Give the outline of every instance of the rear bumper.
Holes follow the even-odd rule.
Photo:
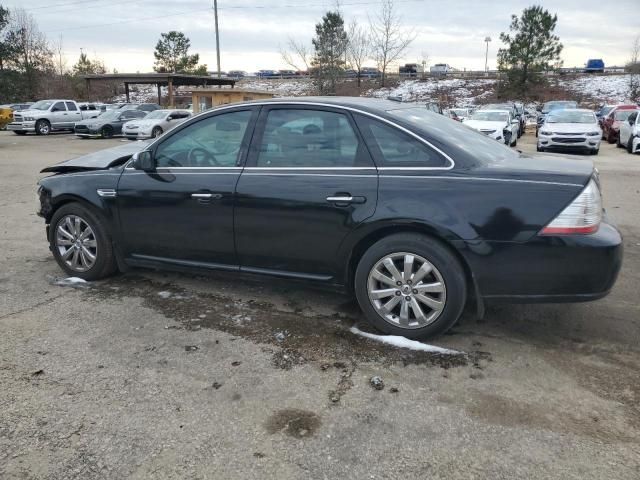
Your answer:
[[[481,295],[487,302],[543,303],[580,302],[599,299],[607,295],[615,283],[622,264],[623,254],[622,236],[613,225],[603,222],[597,232],[589,235],[554,236],[538,236],[526,243],[502,242],[486,242],[482,248],[474,247],[464,253],[474,274]]]

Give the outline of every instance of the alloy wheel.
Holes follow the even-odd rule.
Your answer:
[[[71,269],[78,272],[85,272],[92,268],[96,261],[97,257],[97,241],[96,236],[93,230],[85,220],[76,215],[66,215],[58,222],[55,232],[55,244],[61,259]]]
[[[425,258],[415,254],[406,252],[388,254],[375,264],[368,275],[367,291],[369,299],[377,313],[386,321],[399,328],[412,329],[421,328],[432,323],[441,315],[446,303],[446,287],[443,277],[437,268]]]

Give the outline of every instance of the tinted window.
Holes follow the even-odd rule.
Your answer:
[[[455,150],[460,150],[480,162],[493,163],[519,157],[518,151],[511,149],[503,144],[492,139],[458,122],[443,117],[420,107],[414,107],[388,111],[388,113],[412,124],[419,130],[437,139],[446,146],[445,151],[455,159]]]
[[[223,114],[201,120],[179,131],[162,142],[156,151],[156,162],[159,167],[232,167],[237,165],[244,136],[251,117],[251,110]]]
[[[635,122],[638,115],[638,114],[639,113],[635,112],[628,117],[628,121],[631,123],[633,123]]]
[[[77,111],[77,107],[75,103],[71,102],[65,102],[68,110],[71,111]]]
[[[359,141],[347,117],[343,114],[325,111],[302,109],[279,109],[269,111],[258,155],[257,166],[270,167],[351,167],[357,164]]]
[[[65,105],[64,102],[58,102],[56,103],[55,103],[52,109],[52,111],[66,111]]]
[[[362,128],[379,166],[394,167],[441,167],[446,166],[450,163],[440,154],[415,138],[390,125],[362,116],[358,116],[358,123]]]

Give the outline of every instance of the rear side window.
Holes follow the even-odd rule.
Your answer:
[[[393,126],[359,115],[357,121],[379,167],[446,167],[450,164],[444,156],[417,139]]]
[[[357,135],[351,125],[347,116],[341,113],[309,109],[275,109],[268,112],[263,135],[259,148],[257,160],[257,167],[304,167],[318,168],[351,167],[368,163],[361,150]]]
[[[67,107],[67,110],[72,111],[77,111],[77,107],[75,103],[71,102],[65,102]]]

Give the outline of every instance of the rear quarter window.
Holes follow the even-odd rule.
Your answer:
[[[378,167],[447,168],[450,164],[449,160],[439,152],[418,139],[394,126],[362,115],[357,115],[357,123],[375,160]]]

